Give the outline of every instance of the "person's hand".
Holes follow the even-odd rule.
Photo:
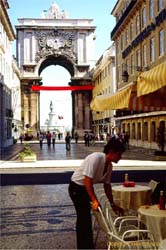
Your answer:
[[[100,206],[99,202],[96,200],[91,202],[91,206],[92,210],[97,210],[98,208],[98,206]]]
[[[122,208],[117,205],[113,203],[111,206],[115,213],[119,216],[123,216],[124,215],[124,211],[123,208]]]

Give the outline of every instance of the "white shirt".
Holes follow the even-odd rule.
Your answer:
[[[71,178],[71,180],[79,185],[84,185],[84,177],[87,176],[93,179],[93,184],[100,183],[107,183],[109,184],[111,180],[112,168],[112,164],[109,165],[106,172],[104,174],[104,172],[106,157],[104,153],[100,152],[96,152],[87,156],[78,169],[78,170],[75,171]]]

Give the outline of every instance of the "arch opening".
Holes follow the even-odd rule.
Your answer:
[[[72,104],[71,91],[41,91],[40,94],[39,116],[40,118],[40,130],[45,131],[49,131],[47,130],[58,132],[56,133],[60,132],[64,135],[66,131],[71,131],[72,127]],[[42,77],[42,81],[44,86],[68,86],[69,81],[70,83],[71,76],[70,72],[64,66],[57,64],[53,64],[49,62],[51,61],[48,61],[44,63],[40,69],[40,76]]]
[[[41,75],[42,71],[49,66],[54,65],[58,65],[63,67],[70,73],[71,77],[73,77],[75,72],[74,71],[74,65],[68,57],[63,55],[58,55],[57,57],[53,56],[48,56],[41,64],[39,70],[39,75]]]

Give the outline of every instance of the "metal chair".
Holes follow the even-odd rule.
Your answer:
[[[108,250],[114,250],[112,249],[120,250],[124,249],[128,250],[135,249],[140,250],[147,249],[156,250],[156,246],[152,235],[149,230],[145,229],[134,229],[130,230],[126,229],[123,233],[119,233],[115,226],[110,214],[107,206],[106,210],[106,214],[102,211],[101,207],[98,207],[98,211],[93,211],[95,217],[101,230],[106,234],[107,238]],[[130,236],[133,235],[133,237]]]

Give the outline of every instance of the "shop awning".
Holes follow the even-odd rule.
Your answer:
[[[137,81],[137,95],[138,97],[144,95],[151,93],[165,86],[166,86],[166,61],[165,61],[152,69],[148,71],[141,73]]]
[[[133,84],[128,87],[112,95],[100,95],[95,97],[92,101],[90,105],[92,111],[97,111],[101,112],[107,110],[112,110],[123,109],[128,108],[130,99],[131,92],[134,85],[135,84]]]

